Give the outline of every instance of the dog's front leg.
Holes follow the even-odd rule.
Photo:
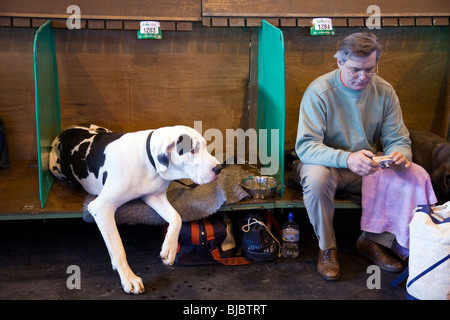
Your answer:
[[[88,209],[91,214],[94,218],[99,229],[102,235],[110,256],[113,269],[118,271],[124,291],[127,293],[139,294],[145,291],[143,283],[141,278],[135,275],[128,265],[124,248],[116,225],[114,216],[116,208],[101,205],[97,198],[89,204]]]
[[[164,264],[168,265],[172,265],[175,259],[176,254],[178,245],[178,237],[180,232],[182,221],[180,216],[176,210],[172,206],[169,202],[167,198],[165,193],[155,195],[151,195],[142,198],[144,202],[151,207],[169,224],[165,238],[161,249],[160,256]]]

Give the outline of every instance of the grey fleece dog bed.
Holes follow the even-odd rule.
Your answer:
[[[188,221],[197,220],[206,217],[215,213],[221,206],[235,203],[250,196],[240,185],[240,180],[252,175],[237,165],[227,165],[222,170],[217,180],[205,185],[199,185],[194,188],[172,181],[167,190],[167,196],[169,201],[172,205],[179,213],[183,221]],[[165,220],[160,217],[153,209],[148,206],[140,199],[136,199],[125,204],[118,208],[115,214],[116,224],[143,224],[158,225],[165,224]],[[96,198],[89,194],[85,199],[83,206],[83,219],[87,222],[94,222],[93,218],[88,211],[88,204]]]

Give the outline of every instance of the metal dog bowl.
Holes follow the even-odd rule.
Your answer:
[[[253,176],[243,179],[241,182],[241,186],[243,187],[248,191],[252,198],[257,199],[263,199],[274,198],[276,190],[280,183],[278,179],[268,176]]]

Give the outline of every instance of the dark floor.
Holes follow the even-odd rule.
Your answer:
[[[381,289],[368,289],[367,282],[372,273],[366,273],[370,262],[356,254],[354,245],[359,233],[359,212],[354,210],[347,212],[336,212],[335,227],[339,249],[338,254],[342,270],[341,279],[336,282],[326,282],[316,273],[317,253],[317,242],[304,210],[296,210],[295,214],[301,228],[300,257],[292,260],[281,258],[269,263],[257,263],[245,266],[224,266],[220,265],[185,267],[163,265],[159,257],[159,251],[163,238],[163,228],[155,226],[119,226],[130,266],[136,274],[143,278],[146,292],[138,296],[125,294],[121,288],[118,274],[111,269],[108,253],[96,225],[87,223],[79,219],[70,219],[27,221],[0,221],[0,299],[54,299],[59,300],[82,299],[176,300],[290,300],[294,299],[345,300],[366,300],[371,299],[390,300],[405,299],[404,282],[398,287],[392,287],[390,281],[399,275],[381,271]],[[73,273],[67,273],[67,268],[72,265],[79,266],[81,273],[81,289],[68,289],[66,282]],[[287,211],[275,213],[280,222],[287,217]]]

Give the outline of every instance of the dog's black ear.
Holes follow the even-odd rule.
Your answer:
[[[192,140],[190,136],[186,134],[183,134],[179,136],[179,137],[176,144],[176,148],[177,152],[180,156],[191,151],[193,148],[193,144]]]
[[[161,143],[153,147],[152,153],[157,155],[156,158],[155,164],[157,171],[161,173],[165,172],[168,168],[170,162],[170,158],[169,156],[173,149],[175,145],[175,141],[170,142],[170,138],[168,136],[166,140]]]
[[[162,153],[157,156],[157,161],[162,165],[166,167],[168,167],[169,163],[169,159],[167,154],[166,153]]]

